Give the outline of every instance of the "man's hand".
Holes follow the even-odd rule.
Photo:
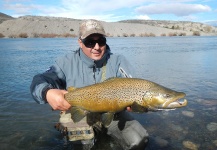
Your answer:
[[[55,110],[60,110],[64,111],[69,109],[71,106],[64,98],[64,94],[68,93],[67,92],[66,90],[55,89],[52,89],[48,90],[48,91],[46,95],[46,98],[48,102],[54,111]]]
[[[127,107],[126,110],[130,112],[132,112],[132,108],[131,107]]]

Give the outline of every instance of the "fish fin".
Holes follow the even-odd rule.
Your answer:
[[[133,102],[132,106],[131,107],[132,111],[135,112],[147,112],[148,110],[148,108],[142,106],[137,103],[138,102]]]
[[[117,78],[118,77],[111,77],[103,81],[104,82],[112,81],[113,80]]]
[[[74,91],[76,88],[74,87],[68,87],[67,91],[70,92]]]
[[[87,117],[87,123],[91,126],[92,126],[98,122],[102,121],[101,120],[101,114],[99,113],[92,112],[88,113],[86,117]]]
[[[108,113],[103,113],[101,117],[101,121],[104,126],[107,127],[109,126],[112,121],[114,117],[114,113],[110,112],[106,112]]]
[[[75,123],[80,121],[86,116],[88,112],[80,108],[76,107],[71,107],[71,111],[70,109],[71,113],[71,118]]]

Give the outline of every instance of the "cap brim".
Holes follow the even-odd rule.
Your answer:
[[[106,36],[105,33],[106,32],[95,31],[91,31],[81,36],[81,39],[84,39],[92,34],[100,34],[104,36]]]

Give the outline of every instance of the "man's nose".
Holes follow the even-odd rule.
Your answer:
[[[98,43],[96,43],[94,47],[94,49],[99,49],[100,47]]]

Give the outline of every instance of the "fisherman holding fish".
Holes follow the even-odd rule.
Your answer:
[[[65,94],[69,92],[66,90],[70,87],[79,88],[91,85],[105,81],[105,80],[113,77],[128,78],[132,77],[133,72],[130,63],[121,55],[117,55],[112,53],[109,47],[106,43],[106,34],[101,22],[91,19],[90,20],[86,20],[81,23],[79,29],[78,49],[56,60],[54,64],[45,72],[34,76],[30,89],[33,97],[37,103],[42,104],[49,103],[53,110],[61,110],[59,128],[64,130],[68,138],[68,140],[92,147],[97,138],[96,136],[96,132],[105,132],[117,141],[121,145],[124,150],[133,149],[144,149],[148,141],[148,134],[142,125],[129,114],[131,108],[127,107],[122,111],[114,114],[114,117],[109,125],[105,127],[98,122],[94,122],[91,126],[87,121],[86,117],[79,122],[76,123],[71,119],[70,108],[73,112],[73,107],[65,98]]]

